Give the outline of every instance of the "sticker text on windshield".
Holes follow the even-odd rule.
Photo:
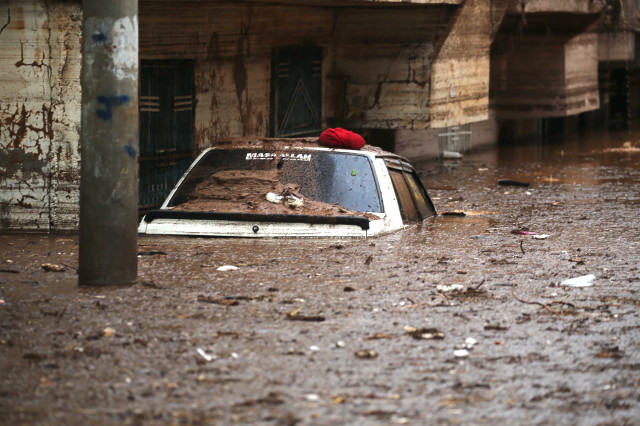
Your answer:
[[[250,152],[246,154],[246,160],[272,160],[279,159],[293,161],[311,161],[312,154],[293,153],[279,153],[257,152]]]

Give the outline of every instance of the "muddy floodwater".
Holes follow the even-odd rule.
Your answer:
[[[139,283],[129,287],[78,288],[76,272],[78,253],[77,236],[0,235],[0,401],[2,424],[259,424],[263,425],[514,424],[622,425],[640,423],[640,133],[619,135],[574,137],[563,141],[480,151],[454,161],[414,163],[441,215],[393,234],[366,240],[267,240],[143,237],[139,239]],[[575,277],[574,287],[562,284]]]

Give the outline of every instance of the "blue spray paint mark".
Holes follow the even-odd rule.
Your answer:
[[[91,37],[94,42],[98,44],[104,44],[107,40],[107,36],[101,32],[94,34]]]
[[[125,152],[133,159],[135,159],[137,154],[136,150],[130,145],[126,145],[123,147]]]
[[[99,117],[105,121],[110,120],[113,115],[113,107],[125,105],[130,101],[130,97],[127,95],[123,95],[107,97],[101,95],[97,97],[97,101],[102,104],[104,104],[104,109],[97,110],[96,112]]]

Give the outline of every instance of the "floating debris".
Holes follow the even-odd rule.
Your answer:
[[[296,310],[286,314],[286,319],[294,321],[318,322],[322,322],[326,320],[327,319],[323,316],[316,315],[314,316],[309,316],[300,314],[300,309],[296,309]]]
[[[521,235],[530,236],[537,235],[537,233],[532,231],[524,230],[512,230],[511,233],[515,235]]]
[[[394,338],[397,336],[384,333],[377,333],[375,334],[369,335],[364,337],[363,340],[370,340],[389,339]]]
[[[623,143],[622,147],[610,148],[604,149],[603,152],[607,152],[612,153],[610,152],[619,153],[640,153],[640,148],[632,146],[632,143],[629,141]]]
[[[417,328],[409,326],[405,326],[404,330],[407,335],[409,335],[415,339],[428,340],[440,340],[444,339],[445,335],[443,332],[435,328]]]
[[[470,352],[466,349],[459,349],[454,351],[454,356],[458,358],[461,358],[469,356]]]
[[[463,211],[446,211],[448,212],[443,212],[439,214],[443,216],[461,217],[465,217],[467,214]]]
[[[64,272],[65,270],[64,266],[49,263],[45,263],[41,265],[42,269],[46,272]]]
[[[359,350],[355,352],[355,356],[360,359],[374,359],[378,357],[378,353],[376,351],[372,350],[364,349],[366,350]]]
[[[508,330],[508,327],[500,325],[501,324],[494,324],[488,323],[483,326],[484,330],[507,331],[505,330]]]
[[[203,349],[199,348],[197,348],[197,352],[205,361],[209,362],[217,358],[216,356],[207,354]]]
[[[168,254],[162,251],[140,251],[139,253],[138,251],[138,256],[149,256],[162,255],[166,255]]]
[[[532,236],[533,239],[542,240],[546,239],[550,237],[550,235],[546,234],[537,234]]]
[[[436,286],[436,290],[441,293],[448,293],[455,292],[464,291],[464,286],[460,284],[454,284],[450,285],[438,285]]]
[[[561,286],[565,286],[577,288],[582,287],[589,287],[594,285],[593,281],[594,281],[596,275],[590,274],[582,276],[565,280],[560,283]]]
[[[237,270],[238,268],[238,267],[231,265],[224,265],[217,268],[217,271],[222,271],[222,272],[226,271]]]
[[[477,340],[471,337],[467,337],[465,340],[465,345],[467,349],[472,349],[478,342]]]
[[[237,299],[217,298],[212,296],[198,295],[197,300],[200,302],[215,304],[226,306],[234,306],[239,305],[239,301]]]
[[[523,187],[527,187],[531,186],[529,182],[525,182],[513,180],[505,179],[498,179],[498,184],[502,186],[510,186]]]

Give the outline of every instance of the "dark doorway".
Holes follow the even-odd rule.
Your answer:
[[[193,160],[194,154],[194,109],[195,105],[194,62],[187,60],[142,60],[140,72],[140,92],[139,111],[140,117],[139,196],[139,207],[142,212],[157,207],[161,204]]]
[[[322,51],[320,46],[296,46],[277,49],[272,52],[271,123],[271,135],[276,137],[318,136],[321,130],[322,76]]]
[[[621,130],[629,128],[630,120],[628,116],[629,96],[629,92],[628,73],[626,69],[622,68],[611,69],[609,76],[609,81],[607,86],[609,99],[608,101],[609,109],[610,128],[613,130]]]

